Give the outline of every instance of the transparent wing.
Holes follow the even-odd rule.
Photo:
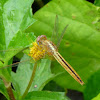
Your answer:
[[[58,22],[58,15],[56,15],[55,20],[54,27],[51,37],[51,41],[53,41],[56,45],[57,43],[57,42],[58,38],[57,40],[58,34],[58,25],[59,27]]]
[[[51,37],[51,41],[52,41],[57,45],[57,49],[59,47],[62,39],[65,33],[68,26],[69,25],[66,25],[60,35],[58,28],[59,30],[59,28],[58,15],[56,15],[54,27],[53,32]]]
[[[59,47],[62,39],[65,33],[68,26],[69,25],[66,25],[61,34],[58,38],[57,43],[57,47]]]

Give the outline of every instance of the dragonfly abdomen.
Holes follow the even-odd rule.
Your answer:
[[[62,68],[63,66],[65,70],[77,81],[82,85],[85,83],[81,80],[81,79],[79,75],[77,73],[71,66],[59,53],[60,52],[55,52],[53,56],[54,56],[57,61],[62,65]]]

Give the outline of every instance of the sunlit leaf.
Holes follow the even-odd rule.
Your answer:
[[[100,92],[97,96],[92,99],[93,100],[99,100],[100,98]]]

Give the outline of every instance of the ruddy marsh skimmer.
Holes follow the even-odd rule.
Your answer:
[[[62,57],[58,51],[58,49],[57,48],[60,43],[61,39],[59,39],[59,42],[57,46],[51,41],[47,39],[48,38],[44,35],[41,35],[37,37],[36,42],[33,42],[33,46],[29,48],[31,49],[30,50],[29,57],[30,55],[33,59],[34,60],[36,61],[39,60],[45,56],[45,54],[47,54],[54,57],[66,71],[78,82],[82,85],[84,84],[84,83],[80,77],[77,73],[66,60]],[[55,28],[57,24],[57,22],[56,24],[57,20],[57,16],[56,15]],[[61,36],[63,37],[63,33]],[[65,29],[63,30],[66,30],[66,26]]]
[[[58,51],[57,46],[51,41],[46,39],[48,38],[44,35],[40,35],[42,36],[38,36],[35,43],[33,43],[33,47],[31,49],[30,47],[30,52],[29,56],[31,56],[34,60],[38,60],[42,58],[44,58],[42,57],[46,55],[44,54],[47,54],[54,57],[66,71],[78,82],[82,85],[84,84],[84,83],[80,77],[77,73],[66,60],[62,57]]]

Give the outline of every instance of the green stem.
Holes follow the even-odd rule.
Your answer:
[[[16,100],[13,93],[12,89],[11,84],[10,82],[5,82],[7,81],[3,80],[4,83],[8,93],[10,100]]]
[[[35,62],[32,74],[30,80],[26,89],[23,95],[22,96],[23,99],[27,94],[29,90],[34,79],[35,74],[37,66],[37,62]]]

